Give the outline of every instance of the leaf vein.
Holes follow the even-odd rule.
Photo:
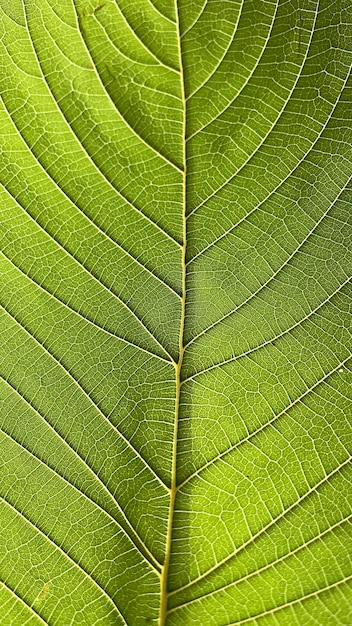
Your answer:
[[[93,60],[91,53],[83,35],[78,12],[76,6],[76,0],[72,0],[75,10],[77,22],[77,30],[79,34],[83,45],[86,50],[91,63],[91,68],[98,81],[107,97],[112,109],[116,111],[121,120],[124,124],[134,135],[138,140],[156,155],[169,165],[179,172],[183,172],[181,168],[153,146],[145,140],[127,120],[126,118],[118,108],[114,102]]]
[[[205,334],[238,311],[260,293],[287,267],[292,260],[301,250],[319,226],[327,216],[349,184],[351,177],[339,192],[335,199],[317,221],[314,226],[306,235],[299,244],[276,271],[255,291],[235,308],[217,320],[189,341],[186,347],[188,347],[198,339]]]
[[[44,459],[38,456],[19,441],[12,435],[11,435],[2,428],[0,430],[4,435],[42,465],[49,469],[53,474],[74,490],[81,496],[92,504],[100,511],[109,518],[110,521],[117,525],[128,540],[135,548],[143,559],[154,572],[159,576],[161,566],[141,539],[127,517],[123,510],[117,502],[113,495],[99,477],[81,456],[77,452],[49,423],[20,392],[15,389],[7,380],[0,376],[25,402],[39,415],[60,440],[64,442],[67,446],[85,466],[103,488],[108,496],[119,511],[135,540],[133,540],[121,523],[103,507],[84,492],[75,484],[70,481],[61,474]]]
[[[70,252],[55,238],[38,223],[28,212],[16,197],[4,186],[5,189],[22,210],[29,216],[38,227],[42,231],[54,242],[87,273],[90,278],[93,278],[111,295],[130,313],[153,340],[157,343],[164,353],[168,355],[169,359],[165,359],[172,363],[172,358],[154,335],[145,324],[120,296],[109,288],[104,282],[89,270]]]
[[[216,72],[226,56],[235,38],[239,23],[242,13],[244,5],[244,0],[241,0],[240,8],[237,17],[233,32],[228,44],[223,52],[222,56],[220,58],[210,74],[204,82],[196,89],[192,93],[187,96],[186,101],[190,100],[193,96],[197,94],[204,86],[206,86],[211,79],[216,73]]]
[[[71,557],[65,550],[48,535],[44,532],[21,511],[12,503],[7,500],[3,495],[1,498],[7,506],[37,532],[42,536],[72,564],[76,568],[96,587],[97,587],[100,593],[108,600],[109,604],[112,604],[115,610],[123,621],[124,626],[128,626],[119,608],[115,602],[104,589],[86,569],[82,566],[80,562]]]
[[[213,566],[193,580],[172,592],[175,593],[183,590],[194,585],[200,581],[206,579],[209,575],[218,570],[259,538],[262,534],[267,532],[270,528],[276,524],[295,508],[301,505],[304,500],[312,494],[316,492],[318,489],[346,466],[351,463],[352,457],[350,456],[314,485],[302,496],[285,509],[257,532],[241,545]]]
[[[118,429],[110,420],[106,414],[101,409],[92,398],[88,392],[84,388],[78,379],[74,377],[72,373],[64,366],[63,362],[54,355],[44,344],[36,338],[34,334],[29,331],[19,320],[2,305],[1,306],[9,317],[16,322],[20,329],[24,331],[43,351],[47,353],[50,358],[56,363],[77,387],[81,391],[83,396],[87,398],[89,402],[108,425],[126,444],[131,450],[153,474],[160,484],[161,484],[167,492],[168,488],[157,474],[141,455],[140,453],[122,433]]]
[[[352,520],[352,514],[351,514],[337,522],[295,548],[291,551],[255,570],[230,583],[227,584],[210,592],[205,593],[201,596],[185,602],[169,610],[168,613],[172,613],[186,606],[196,603],[200,603],[205,599],[209,597],[214,597],[217,593],[221,593],[226,590],[230,589],[275,566],[287,560],[292,556],[298,553],[327,535],[351,520]],[[174,591],[169,594],[172,595]]]
[[[350,354],[347,358],[342,361],[334,368],[325,374],[322,378],[317,381],[302,394],[277,414],[274,414],[273,417],[251,433],[248,436],[237,442],[222,452],[199,468],[178,485],[178,490],[184,487],[189,481],[197,476],[211,465],[242,445],[249,441],[268,427],[269,427],[277,420],[288,412],[292,408],[302,401],[308,394],[315,390],[318,386],[326,381],[329,377],[335,373],[352,358]]]
[[[24,276],[30,280],[33,284],[46,294],[50,296],[53,300],[61,304],[65,308],[76,315],[84,321],[110,336],[115,338],[124,343],[151,356],[170,364],[173,362],[137,344],[132,342],[100,325],[98,323],[84,315],[80,312],[62,300],[34,279],[30,274],[25,272],[20,266],[16,265],[6,253],[2,250],[0,254],[8,260],[10,264]]]
[[[157,56],[153,53],[136,33],[130,24],[120,6],[118,0],[115,0],[115,3],[120,14],[125,23],[130,31],[132,35],[138,42],[160,65],[173,72],[179,75],[180,73],[179,69],[177,69],[165,63]]]
[[[220,116],[229,109],[238,97],[240,96],[244,89],[250,81],[254,73],[257,68],[262,57],[265,51],[270,38],[275,21],[276,16],[279,5],[279,0],[276,0],[275,8],[269,29],[259,56],[257,58],[256,62],[253,67],[247,78],[241,87],[236,94],[221,111],[219,111],[215,118],[205,124],[196,131],[191,135],[187,137],[187,142],[197,135],[214,122],[219,119]]]
[[[316,597],[322,593],[346,583],[352,579],[352,575],[326,586],[315,591],[288,602],[284,604],[264,612],[239,621],[233,622],[226,626],[235,626],[249,622],[275,613],[288,607],[293,606],[298,603],[301,603],[313,597]]]
[[[202,203],[197,206],[188,214],[187,219],[193,214],[202,206],[206,204],[211,198],[215,196],[233,180],[246,166],[257,153],[281,118],[288,104],[300,77],[301,77],[302,70],[307,59],[311,44],[313,35],[315,31],[314,27],[316,22],[318,11],[318,3],[317,5],[315,15],[315,20],[312,26],[311,34],[308,46],[305,54],[302,60],[300,72],[298,72],[292,87],[286,98],[284,105],[271,126],[253,152],[249,155],[247,159],[243,164],[233,175],[206,198]]]
[[[41,616],[40,614],[36,612],[34,608],[26,602],[24,598],[20,596],[18,592],[11,588],[11,586],[6,582],[2,580],[0,580],[0,585],[2,586],[9,591],[14,597],[40,621],[40,623],[46,626],[50,626],[50,625],[49,621],[45,621]]]

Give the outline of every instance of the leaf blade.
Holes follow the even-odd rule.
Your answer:
[[[245,1],[151,0],[88,2],[84,0],[3,2],[0,44],[2,157],[4,165],[0,174],[2,306],[0,360],[2,503],[0,613],[6,624],[108,624],[176,626],[251,624],[346,624],[350,619],[350,399],[351,336],[348,314],[350,310],[351,176],[350,50],[346,3]]]

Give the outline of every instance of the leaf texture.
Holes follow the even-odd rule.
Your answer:
[[[351,563],[351,146],[351,30],[349,4],[346,0],[25,0],[0,0],[1,250],[0,436],[1,440],[0,626],[347,626],[352,624]]]

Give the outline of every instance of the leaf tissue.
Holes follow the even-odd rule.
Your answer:
[[[0,625],[5,626],[346,626],[352,625],[351,508],[351,174],[351,3],[341,0],[0,0],[0,116],[1,138],[0,199],[1,326],[0,359]]]

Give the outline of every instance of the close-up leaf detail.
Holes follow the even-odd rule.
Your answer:
[[[0,387],[0,626],[352,626],[351,356],[352,192],[351,4],[345,0],[0,0],[0,224],[1,306]]]

